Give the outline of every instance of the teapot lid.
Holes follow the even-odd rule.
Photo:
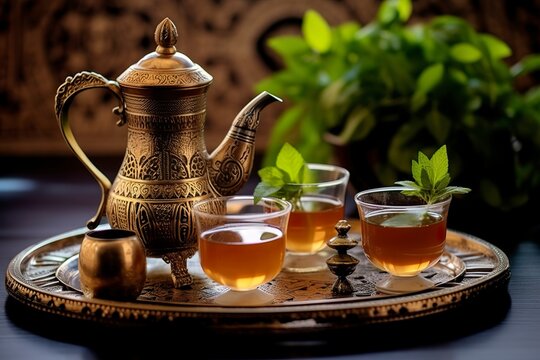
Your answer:
[[[117,79],[118,83],[122,86],[135,87],[169,87],[188,88],[208,86],[214,78],[201,67],[193,62],[188,56],[176,51],[175,45],[178,38],[178,33],[175,25],[169,18],[165,18],[160,22],[156,28],[154,36],[157,46],[155,51],[147,55],[124,71]]]

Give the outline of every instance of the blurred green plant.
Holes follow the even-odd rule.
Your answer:
[[[373,176],[380,184],[388,185],[410,174],[410,160],[420,151],[430,156],[444,143],[452,150],[448,155],[453,165],[452,177],[464,185],[474,189],[489,206],[505,210],[525,205],[532,191],[538,193],[540,182],[540,87],[534,87],[522,92],[517,91],[516,79],[540,68],[540,56],[533,54],[510,66],[505,62],[512,54],[510,47],[497,37],[475,31],[466,20],[451,16],[437,16],[423,23],[407,24],[413,9],[411,0],[386,0],[381,3],[376,18],[365,26],[353,21],[331,27],[319,13],[309,9],[303,16],[302,35],[270,38],[268,44],[283,60],[283,68],[256,84],[256,91],[267,90],[284,98],[288,105],[273,127],[263,165],[271,165],[285,140],[293,144],[308,162],[334,162],[336,147],[359,144],[354,163],[346,165]]]

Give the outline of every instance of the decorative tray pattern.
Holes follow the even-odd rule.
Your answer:
[[[145,325],[160,324],[177,325],[194,324],[212,329],[229,329],[277,333],[295,331],[313,331],[327,328],[346,327],[353,321],[355,325],[397,321],[422,317],[448,310],[466,304],[468,300],[494,288],[507,288],[510,275],[508,258],[500,249],[485,241],[470,235],[448,230],[446,251],[438,264],[425,274],[437,283],[437,287],[427,291],[397,295],[379,294],[373,285],[383,274],[372,266],[364,256],[360,247],[348,252],[360,261],[354,273],[348,277],[356,291],[351,296],[334,297],[331,290],[336,277],[328,270],[315,273],[303,274],[283,272],[263,289],[276,295],[274,304],[250,307],[226,307],[213,304],[211,298],[225,289],[206,277],[199,265],[197,255],[188,261],[188,268],[194,279],[193,285],[185,289],[175,289],[172,284],[169,265],[157,258],[148,258],[146,284],[139,298],[133,302],[125,302],[85,298],[79,290],[77,256],[86,228],[81,228],[43,241],[24,250],[11,260],[6,273],[6,286],[9,294],[22,303],[32,308],[60,316],[115,325]],[[328,257],[334,250],[328,249]]]

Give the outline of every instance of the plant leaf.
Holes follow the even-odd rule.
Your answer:
[[[492,58],[497,59],[502,59],[512,55],[512,51],[510,47],[506,43],[499,39],[491,35],[487,34],[483,34],[479,36],[487,48]]]
[[[448,160],[447,156],[446,145],[441,146],[433,155],[430,161],[433,172],[432,184],[435,186],[440,181],[441,181],[448,172]]]
[[[255,188],[254,193],[255,203],[258,203],[263,196],[273,196],[283,198],[290,201],[294,207],[301,206],[300,201],[303,191],[302,187],[294,186],[290,186],[291,183],[302,183],[309,180],[309,174],[305,174],[307,169],[303,157],[293,146],[286,142],[281,148],[276,159],[276,166],[268,166],[263,168],[258,171],[261,180]]]
[[[413,178],[416,182],[417,184],[421,184],[421,172],[422,168],[418,162],[414,160],[412,160],[412,164],[411,167]]]
[[[471,190],[471,189],[463,187],[452,186],[448,186],[445,190],[449,193],[447,194],[465,194],[470,192]]]
[[[304,160],[302,156],[293,146],[286,142],[281,149],[277,157],[276,162],[276,166],[283,171],[288,174],[289,178],[289,182],[300,182],[301,171],[304,165]]]
[[[420,187],[419,189],[409,190],[402,190],[401,193],[405,194],[403,195],[413,196],[422,197],[421,194],[422,192]]]
[[[259,182],[255,188],[254,191],[254,203],[257,203],[262,199],[260,198],[270,196],[278,192],[281,188],[282,187],[278,187],[272,186],[264,182]]]
[[[482,55],[480,50],[474,46],[468,43],[463,42],[454,45],[451,47],[450,52],[451,56],[456,60],[462,63],[472,63],[477,61],[481,59]]]
[[[284,174],[281,170],[276,167],[272,166],[268,166],[259,170],[258,173],[262,181],[273,187],[281,187],[285,184],[286,180],[284,178]]]
[[[348,143],[351,139],[360,140],[366,137],[370,132],[376,124],[375,119],[371,112],[369,108],[365,107],[356,107],[347,118],[345,125],[342,131],[338,136],[338,143],[344,144]]]
[[[444,188],[447,188],[450,182],[451,178],[449,174],[445,174],[445,176],[437,182],[435,190],[438,191],[442,191],[446,189]]]
[[[418,162],[421,167],[421,168],[425,169],[430,167],[431,165],[430,159],[423,153],[419,151],[418,154]]]
[[[432,189],[433,186],[432,181],[432,171],[431,166],[427,167],[423,167],[421,171],[421,184],[420,184],[423,189],[428,190]]]
[[[406,22],[410,17],[412,13],[412,5],[411,0],[397,0],[397,7],[400,19],[402,22]]]
[[[520,76],[525,75],[532,72],[540,70],[540,54],[534,54],[525,57],[520,61],[511,67],[510,72],[514,78]]]
[[[436,85],[440,83],[441,80],[444,73],[444,67],[442,63],[437,63],[425,68],[419,76],[417,82],[417,86],[416,91],[421,92],[425,94],[432,90]]]
[[[452,126],[451,121],[445,116],[435,107],[426,115],[425,122],[426,120],[426,126],[429,131],[439,143],[445,142]]]
[[[449,167],[446,146],[444,145],[437,149],[430,159],[420,151],[418,153],[418,161],[412,160],[412,171],[415,182],[409,181],[398,181],[394,183],[409,189],[405,189],[401,192],[406,195],[421,197],[427,204],[435,203],[444,199],[453,194],[464,194],[470,192],[470,188],[452,186],[448,186],[450,182],[451,178],[448,172]]]
[[[357,32],[361,27],[359,23],[351,22],[347,22],[340,25],[336,28],[337,32],[342,39],[347,42],[352,40]]]
[[[305,40],[298,36],[292,36],[282,36],[271,38],[267,41],[268,46],[282,56],[291,55],[297,54],[305,51],[308,47]]]
[[[419,186],[415,182],[408,180],[404,180],[406,181],[396,181],[395,184],[410,188],[417,190],[419,190],[422,188]]]
[[[399,227],[422,226],[422,220],[424,213],[420,211],[414,211],[416,212],[411,212],[397,213],[397,215],[391,217],[383,221],[380,225],[388,227]]]
[[[461,84],[464,85],[466,84],[468,79],[466,74],[462,71],[458,69],[452,68],[449,72],[452,79]]]
[[[381,4],[378,10],[377,15],[377,20],[382,24],[389,24],[393,22],[395,20],[399,18],[399,14],[396,8],[395,7],[395,1],[390,0],[386,0],[381,3]]]
[[[332,42],[332,37],[331,28],[323,17],[319,13],[311,9],[307,10],[303,18],[302,27],[302,33],[307,43],[311,49],[319,53],[325,53],[330,49]]]
[[[415,91],[411,100],[411,110],[416,111],[426,104],[427,100],[427,95],[423,92]]]
[[[410,0],[386,0],[382,2],[377,15],[377,19],[384,24],[388,24],[399,18],[400,22],[405,22],[409,19],[412,12],[412,5]]]
[[[414,112],[419,109],[427,102],[427,98],[426,94],[428,93],[440,83],[443,77],[444,71],[444,67],[442,63],[438,63],[430,66],[424,69],[419,76],[417,82],[414,94],[413,94],[411,102],[411,107]]]

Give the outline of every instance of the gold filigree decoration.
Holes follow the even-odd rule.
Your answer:
[[[180,86],[184,87],[197,86],[212,82],[212,76],[197,65],[193,68],[189,70],[181,71],[176,70],[174,73],[157,73],[145,70],[131,68],[123,74],[118,77],[117,79],[120,84],[127,83],[131,86]]]

